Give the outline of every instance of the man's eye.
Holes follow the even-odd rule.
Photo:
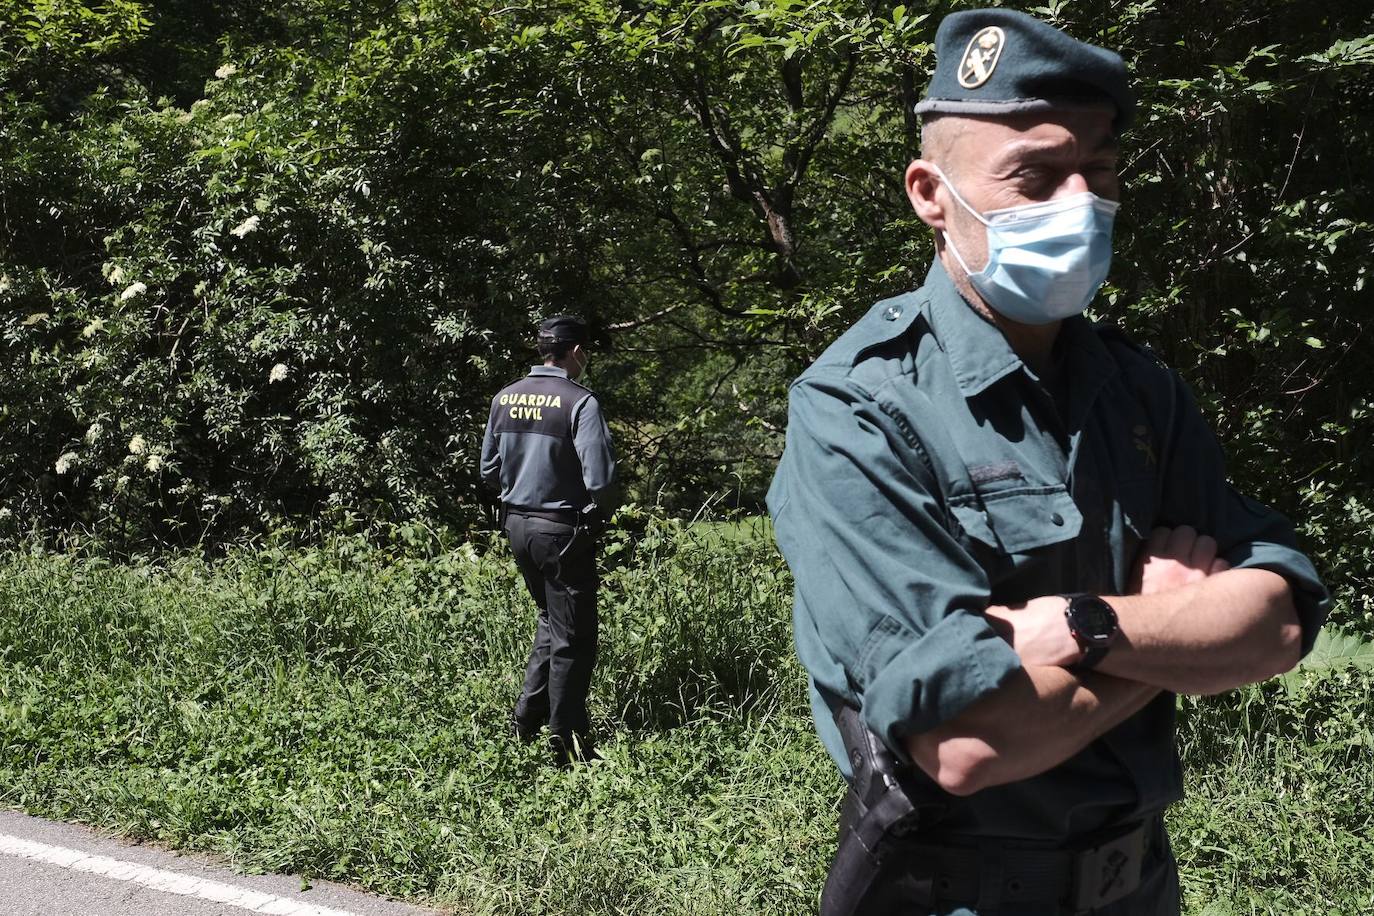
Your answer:
[[[1049,183],[1052,177],[1048,169],[1041,167],[1025,167],[1017,171],[1013,176],[1017,183],[1028,188],[1038,187]]]
[[[1033,198],[1045,196],[1053,189],[1057,182],[1057,176],[1052,170],[1041,167],[1029,167],[1018,172],[1015,177],[1015,182],[1019,187],[1020,193]]]

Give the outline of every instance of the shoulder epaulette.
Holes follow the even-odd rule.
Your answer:
[[[858,335],[847,362],[856,366],[869,352],[906,334],[918,320],[922,321],[921,310],[927,299],[921,295],[922,289],[877,301],[869,310],[851,329],[851,333]]]

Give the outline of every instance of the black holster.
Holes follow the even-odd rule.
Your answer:
[[[905,779],[907,770],[864,724],[858,711],[848,705],[838,705],[832,710],[848,755],[852,775],[841,815],[839,844],[822,894],[820,916],[908,916],[914,903],[931,900],[930,880],[918,878],[911,870],[911,840],[921,822],[921,809]]]

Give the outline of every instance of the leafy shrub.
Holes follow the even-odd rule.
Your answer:
[[[419,522],[469,527],[481,516],[473,472],[487,396],[521,368],[532,316],[564,307],[588,312],[607,351],[594,365],[638,501],[691,512],[711,493],[757,507],[782,441],[785,383],[876,298],[915,286],[931,255],[930,234],[913,218],[897,179],[919,143],[914,103],[933,63],[930,40],[941,15],[959,4],[688,2],[482,5],[434,0],[193,4],[170,0],[6,4],[0,19],[0,535],[83,531],[115,549],[241,539],[277,529]],[[1125,137],[1118,257],[1100,312],[1150,341],[1197,386],[1232,452],[1235,476],[1325,537],[1342,526],[1328,502],[1372,505],[1370,349],[1363,344],[1374,142],[1369,106],[1374,40],[1360,4],[1198,0],[1192,3],[1055,3],[1035,8],[1074,33],[1123,50],[1142,96],[1138,126]],[[1372,534],[1345,524],[1355,553],[1370,549]],[[1343,573],[1337,541],[1313,544]]]

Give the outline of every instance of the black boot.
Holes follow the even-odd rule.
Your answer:
[[[595,747],[589,735],[580,733],[566,735],[550,734],[547,740],[554,765],[561,768],[569,768],[573,762],[588,762],[603,759]]]
[[[509,720],[511,733],[523,744],[530,744],[537,739],[546,720],[534,720],[524,719],[513,713]]]

